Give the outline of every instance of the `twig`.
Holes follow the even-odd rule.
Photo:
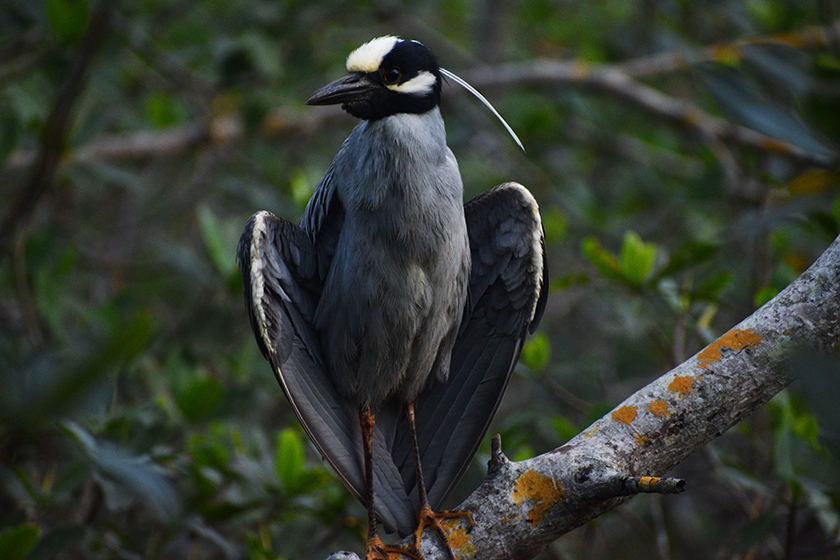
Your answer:
[[[65,155],[66,162],[87,164],[104,161],[136,162],[177,155],[192,151],[208,143],[227,144],[240,140],[245,135],[245,124],[239,115],[227,115],[207,121],[200,119],[158,131],[143,130],[124,134],[103,134],[77,150]],[[303,117],[280,110],[270,113],[263,123],[261,130],[267,136],[314,132],[341,117],[339,113],[327,111],[314,111],[312,115]],[[9,156],[6,165],[11,168],[26,167],[35,163],[36,152],[18,149]]]

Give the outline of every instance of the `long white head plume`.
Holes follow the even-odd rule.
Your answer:
[[[453,73],[441,67],[440,71],[445,77],[450,78],[459,84],[463,87],[483,103],[500,121],[517,144],[524,152],[525,148],[516,134],[513,130],[486,98],[472,86],[464,80]]]

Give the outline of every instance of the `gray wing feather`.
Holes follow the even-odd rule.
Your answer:
[[[318,255],[304,230],[267,212],[259,212],[250,219],[240,240],[237,255],[245,287],[246,308],[261,351],[271,364],[275,374],[296,415],[312,441],[348,488],[360,501],[364,502],[365,480],[359,412],[339,396],[324,367],[318,336],[310,322],[325,273],[323,255]],[[397,467],[390,458],[389,446],[381,432],[377,431],[374,437],[374,482],[377,514],[387,527],[409,533],[416,516]]]

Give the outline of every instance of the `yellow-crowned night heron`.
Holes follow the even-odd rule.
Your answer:
[[[496,410],[529,329],[534,332],[548,296],[542,225],[535,200],[523,186],[513,183],[501,184],[464,205],[458,165],[446,142],[440,110],[442,75],[458,78],[439,67],[434,55],[420,43],[383,36],[359,47],[347,58],[348,75],[315,92],[306,102],[311,105],[342,104],[343,109],[361,120],[344,143],[309,202],[298,227],[264,210],[251,217],[238,246],[238,258],[245,285],[245,300],[257,341],[308,435],[352,493],[369,508],[368,558],[384,557],[385,548],[376,534],[377,517],[390,529],[419,538],[424,527],[434,525],[452,554],[438,520],[449,512],[435,513],[466,469]],[[399,551],[419,556],[418,547]]]

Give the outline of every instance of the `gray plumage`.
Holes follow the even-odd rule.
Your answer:
[[[362,120],[345,141],[316,190],[298,226],[264,211],[249,219],[236,252],[245,285],[246,307],[259,345],[309,437],[354,495],[365,503],[365,473],[359,411],[370,405],[377,416],[373,436],[373,482],[376,516],[389,528],[406,535],[416,527],[419,503],[412,450],[404,406],[415,400],[417,444],[430,504],[436,511],[465,471],[494,415],[528,332],[536,328],[545,305],[548,281],[541,221],[535,200],[523,186],[505,182],[464,205],[458,165],[446,144],[439,104],[441,82],[436,61],[423,45],[383,37],[363,46],[348,57],[350,75],[316,92],[309,101],[338,104]]]
[[[376,411],[388,397],[397,394],[404,403],[414,399],[431,374],[443,382],[447,378],[450,355],[466,301],[470,255],[463,209],[461,180],[456,160],[446,144],[444,126],[438,108],[420,115],[402,114],[358,124],[343,145],[318,189],[326,195],[309,203],[301,224],[316,245],[322,243],[336,249],[312,323],[321,336],[330,375],[340,394],[359,407],[370,406]],[[329,229],[319,229],[330,209],[324,207],[327,197],[334,197],[344,210],[342,218],[333,215]]]

